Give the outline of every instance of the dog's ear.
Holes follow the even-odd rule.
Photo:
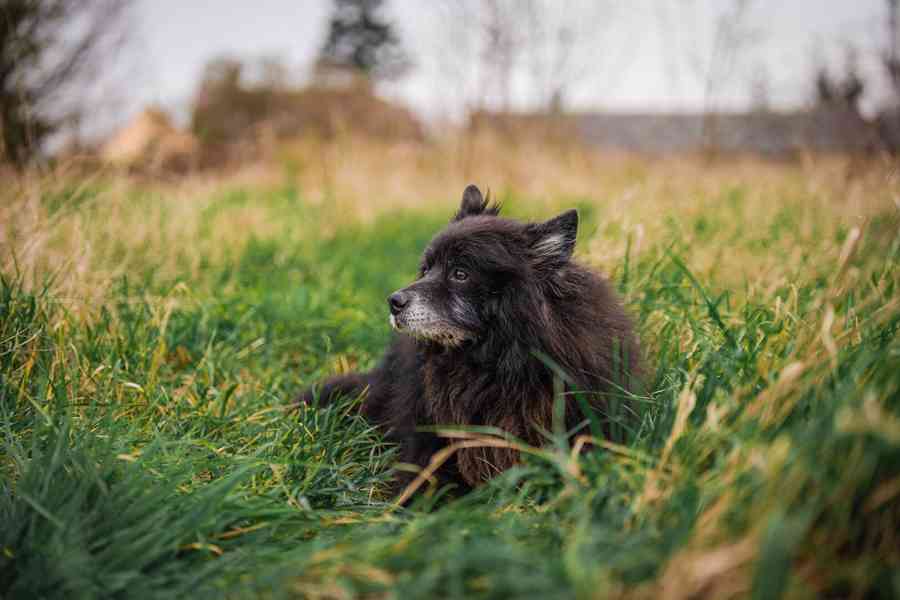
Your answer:
[[[500,209],[499,205],[489,205],[490,197],[490,193],[487,198],[483,197],[481,192],[477,186],[470,184],[465,188],[459,209],[452,221],[458,221],[468,216],[483,215],[497,215]]]
[[[530,226],[531,250],[535,260],[540,265],[554,265],[564,263],[572,256],[576,240],[578,224],[578,215],[576,209],[571,209],[545,222]]]

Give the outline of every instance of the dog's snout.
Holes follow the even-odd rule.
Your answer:
[[[392,315],[397,315],[410,303],[411,296],[408,292],[398,291],[389,296],[388,301]]]

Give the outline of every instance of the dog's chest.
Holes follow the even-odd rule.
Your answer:
[[[472,368],[466,365],[445,361],[427,361],[423,368],[424,395],[423,402],[424,411],[434,424],[463,425],[484,425],[483,405],[486,398],[500,394],[492,373]]]
[[[425,362],[422,367],[423,383],[423,395],[420,413],[435,425],[481,425],[497,427],[518,435],[524,435],[528,423],[543,423],[549,411],[551,390],[541,382],[503,379],[495,369],[451,361],[434,360]]]
[[[487,426],[498,429],[528,443],[538,443],[528,425],[531,421],[540,425],[547,422],[542,408],[550,404],[539,402],[529,408],[522,401],[522,390],[509,389],[502,385],[494,370],[469,368],[465,365],[437,363],[423,365],[423,414],[432,425]],[[470,485],[476,485],[487,480],[513,465],[518,459],[518,452],[510,447],[478,447],[459,449],[456,454],[456,462],[462,478]]]

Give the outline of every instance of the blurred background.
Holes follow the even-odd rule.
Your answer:
[[[898,0],[636,0],[632,2],[525,0],[305,0],[213,1],[136,0],[3,0],[0,24],[0,158],[9,170],[76,159],[85,164],[111,164],[136,172],[172,175],[272,161],[302,169],[310,150],[339,139],[368,140],[411,148],[488,136],[503,143],[575,144],[598,150],[655,155],[700,154],[708,158],[742,153],[782,159],[817,153],[892,156],[900,147],[900,33]],[[463,163],[473,160],[465,150],[455,153]]]

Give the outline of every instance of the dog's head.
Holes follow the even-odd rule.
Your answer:
[[[430,242],[423,255],[417,281],[389,296],[390,322],[395,329],[444,346],[455,347],[484,338],[491,328],[499,325],[516,327],[502,307],[518,297],[531,296],[568,263],[574,249],[578,220],[576,210],[570,210],[544,223],[523,223],[499,217],[499,206],[489,204],[477,187],[469,185],[464,192],[459,210],[450,224]]]

